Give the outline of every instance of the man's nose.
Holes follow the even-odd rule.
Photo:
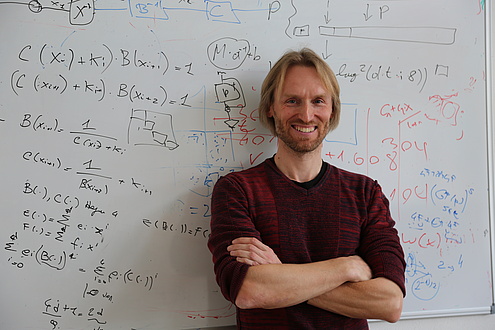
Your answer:
[[[303,102],[301,105],[301,107],[299,113],[299,118],[305,122],[308,123],[312,121],[314,116],[314,111],[313,106],[311,102]]]

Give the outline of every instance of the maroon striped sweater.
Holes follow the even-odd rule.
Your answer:
[[[228,254],[227,248],[236,237],[256,237],[273,249],[282,263],[308,263],[357,254],[363,258],[371,268],[374,277],[385,277],[397,283],[405,294],[404,279],[404,256],[389,208],[389,204],[377,182],[365,176],[345,171],[329,165],[320,182],[308,190],[298,186],[279,171],[271,158],[259,165],[244,171],[232,173],[219,179],[213,191],[212,206],[211,235],[208,244],[213,256],[214,268],[217,281],[225,298],[234,302],[249,266],[238,262]],[[239,329],[368,329],[367,320],[353,319],[326,311],[304,303],[289,308],[266,310],[261,309],[237,310],[237,321]]]

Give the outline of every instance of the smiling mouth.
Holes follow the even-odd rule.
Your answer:
[[[293,125],[293,128],[298,131],[304,133],[310,133],[316,130],[317,126],[305,127],[294,125]]]

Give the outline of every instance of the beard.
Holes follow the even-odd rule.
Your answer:
[[[313,151],[317,149],[322,143],[326,136],[330,130],[328,122],[321,125],[313,125],[317,127],[317,131],[318,133],[316,137],[293,137],[290,133],[293,129],[291,125],[282,123],[275,115],[274,118],[277,137],[288,147],[293,151],[300,154],[308,153]],[[304,123],[300,122],[295,124],[308,125],[312,125],[312,123]]]

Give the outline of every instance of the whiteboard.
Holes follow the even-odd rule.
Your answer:
[[[235,308],[222,297],[213,275],[211,256],[206,246],[209,230],[211,189],[220,176],[258,164],[276,151],[276,140],[260,124],[256,113],[261,82],[273,63],[289,48],[311,47],[332,66],[342,87],[342,125],[324,141],[323,159],[339,167],[377,178],[389,200],[407,260],[404,317],[487,312],[492,304],[488,175],[484,1],[360,1],[328,0],[158,1],[154,2],[102,0],[60,1],[0,1],[0,95],[0,133],[2,222],[0,263],[2,267],[0,329],[182,329],[235,324]]]

